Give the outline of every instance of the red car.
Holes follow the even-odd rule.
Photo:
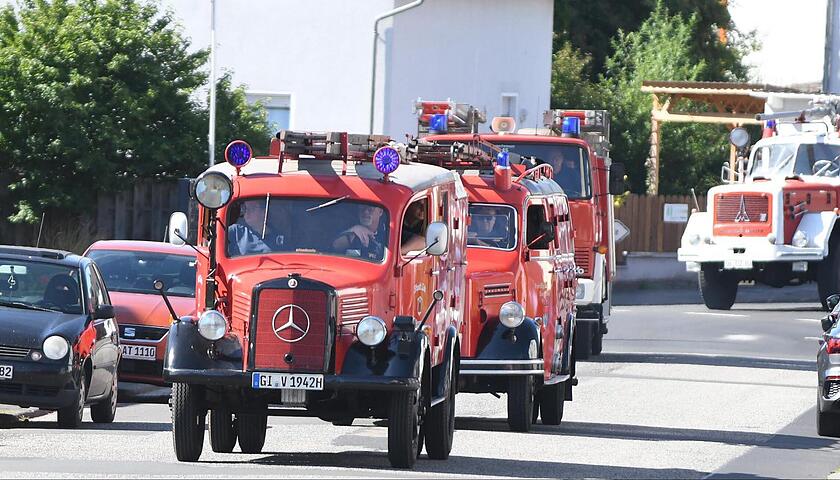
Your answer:
[[[195,251],[187,246],[177,246],[166,243],[142,241],[109,240],[94,242],[84,254],[93,259],[101,271],[119,322],[119,333],[123,359],[119,368],[120,380],[125,381],[165,385],[162,374],[163,361],[169,329],[173,319],[161,296],[153,287],[153,281],[160,279],[176,313],[180,315],[193,315],[195,311]]]

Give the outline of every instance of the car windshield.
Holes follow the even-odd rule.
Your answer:
[[[147,294],[158,294],[153,285],[154,281],[160,278],[164,283],[166,293],[173,296],[194,297],[196,284],[196,262],[194,256],[153,252],[118,250],[91,250],[87,255],[94,260],[102,274],[107,289],[112,292],[117,292]]]
[[[835,145],[820,143],[809,144],[797,143],[781,143],[767,145],[755,148],[750,170],[750,178],[758,177],[771,178],[775,176],[800,175],[813,175],[835,177],[840,173],[840,145]]]
[[[265,196],[237,200],[228,208],[227,225],[226,253],[229,258],[272,253],[301,253],[351,257],[373,262],[380,262],[384,260],[389,240],[389,218],[387,210],[381,206],[349,199],[345,196],[326,198],[275,197]]]
[[[487,204],[471,204],[469,208],[470,220],[467,241],[469,246],[509,250],[515,248],[516,238],[516,214],[515,209],[507,205]]]
[[[589,198],[591,194],[590,170],[588,153],[585,149],[577,145],[526,143],[497,144],[498,146],[523,156],[531,156],[551,165],[554,171],[554,179],[563,189],[568,198],[573,199]]]
[[[78,268],[42,262],[11,259],[0,259],[0,307],[21,308],[39,310],[46,309],[75,314],[83,313],[79,272]]]

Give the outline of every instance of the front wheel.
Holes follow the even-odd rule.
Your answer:
[[[541,392],[540,397],[540,410],[543,425],[560,425],[564,411],[565,396],[566,390],[566,382],[560,382],[555,384],[545,386]],[[571,380],[566,381],[571,383]]]
[[[421,421],[420,414],[420,397],[418,391],[408,391],[406,392],[394,392],[391,396],[389,408],[388,439],[388,455],[391,465],[396,468],[413,468],[418,454]]]
[[[594,331],[592,335],[591,350],[591,354],[594,356],[600,355],[602,353],[603,345],[603,338],[604,334],[600,323],[594,325]]]
[[[584,321],[577,321],[574,334],[573,343],[573,348],[574,354],[577,360],[587,360],[592,354],[594,328],[592,322]]]
[[[247,414],[238,414],[236,419],[240,448],[243,453],[261,453],[264,446],[267,428],[267,413],[259,413],[255,414],[249,413]]]
[[[93,422],[98,423],[111,423],[114,421],[117,407],[118,395],[118,383],[116,371],[113,376],[111,392],[107,398],[101,402],[93,405],[90,407],[90,411]]]
[[[457,379],[452,378],[452,372],[450,369],[450,385],[446,400],[438,404],[431,408],[423,424],[424,428],[426,451],[430,459],[444,460],[448,458],[452,447],[454,434],[455,418],[455,396]],[[457,357],[452,359],[457,362]]]
[[[236,443],[237,436],[236,431],[235,422],[230,411],[226,409],[214,409],[210,411],[210,443],[213,451],[219,453],[231,453]]]
[[[82,422],[85,400],[86,402],[86,379],[84,374],[81,374],[79,382],[79,388],[73,402],[68,406],[58,410],[58,425],[65,428],[76,428],[80,426]]]
[[[707,263],[703,263],[701,267],[698,277],[699,288],[701,296],[707,308],[715,310],[729,310],[733,305],[736,298],[738,286],[738,279],[734,272],[720,269],[719,264]]]
[[[509,426],[512,431],[523,432],[529,431],[532,423],[532,418],[534,406],[534,378],[530,375],[510,377],[508,387],[507,402],[508,422]]]
[[[203,406],[203,392],[200,387],[183,383],[173,383],[172,388],[171,399],[173,444],[178,461],[193,462],[197,461],[202,452],[205,430],[206,410]]]

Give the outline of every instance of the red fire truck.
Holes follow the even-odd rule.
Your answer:
[[[498,117],[492,120],[493,134],[479,134],[481,139],[487,141],[508,152],[535,159],[537,164],[550,164],[553,168],[553,178],[562,188],[568,200],[575,229],[574,236],[576,270],[578,282],[576,287],[577,325],[574,341],[576,359],[586,359],[591,354],[600,354],[610,314],[612,284],[615,273],[614,217],[612,195],[624,193],[624,164],[610,162],[609,154],[609,113],[603,110],[551,110],[544,114],[545,128],[516,130],[515,119],[508,117]],[[431,119],[435,115],[448,114],[456,125],[471,125],[471,132],[477,132],[477,124],[485,118],[467,105],[450,101],[438,102],[417,101],[415,107],[421,118],[428,118],[420,126],[419,134],[427,135],[426,140],[441,143],[471,141],[473,133],[450,133],[447,122]]]
[[[758,115],[758,119],[767,121],[762,138],[749,149],[749,133],[740,127],[730,133],[730,140],[740,151],[739,167],[731,174],[725,167],[721,177],[727,184],[714,187],[708,191],[706,211],[693,212],[681,240],[678,259],[686,263],[687,270],[698,272],[700,294],[709,309],[729,309],[735,303],[739,281],[749,280],[777,287],[816,281],[821,302],[826,308],[826,297],[840,291],[840,230],[836,227],[840,190],[840,139],[837,132],[838,103],[831,100],[802,111]]]
[[[433,163],[460,172],[468,194],[470,219],[468,230],[467,315],[463,323],[459,391],[474,393],[507,393],[509,427],[515,431],[527,431],[540,412],[544,424],[559,424],[563,415],[564,400],[571,400],[574,365],[571,359],[572,338],[574,333],[574,299],[576,283],[570,207],[561,189],[553,179],[550,165],[525,165],[521,156],[502,151],[493,145],[478,138],[468,143],[442,143],[415,141],[409,148],[421,161]],[[448,121],[450,134],[470,127],[458,125],[451,114],[446,118],[435,118],[430,121]]]
[[[261,452],[265,439],[267,415],[313,416],[345,426],[360,417],[388,418],[388,456],[393,467],[412,467],[424,444],[430,458],[447,459],[452,445],[460,347],[458,333],[463,316],[467,212],[466,193],[457,174],[433,165],[407,163],[403,150],[384,136],[282,131],[272,142],[269,156],[251,159],[251,148],[242,141],[232,142],[225,153],[228,163],[211,167],[194,181],[193,195],[201,206],[199,216],[196,317],[183,317],[171,326],[163,376],[173,384],[171,401],[175,452],[180,461],[196,461],[201,454],[206,411],[210,412],[211,447],[218,452],[231,452],[238,438],[243,453]]]

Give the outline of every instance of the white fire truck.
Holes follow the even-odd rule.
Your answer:
[[[766,121],[763,138],[750,148],[748,133],[743,129],[734,129],[729,138],[740,151],[737,169],[730,174],[725,165],[721,175],[728,184],[714,187],[708,191],[706,211],[694,212],[690,217],[678,251],[678,259],[686,263],[687,270],[698,272],[700,294],[709,309],[729,309],[735,301],[740,281],[753,281],[779,288],[813,281],[817,283],[820,300],[825,308],[827,296],[840,292],[840,225],[836,228],[840,187],[840,138],[837,131],[838,98],[823,98],[807,110],[757,115],[756,119]]]

